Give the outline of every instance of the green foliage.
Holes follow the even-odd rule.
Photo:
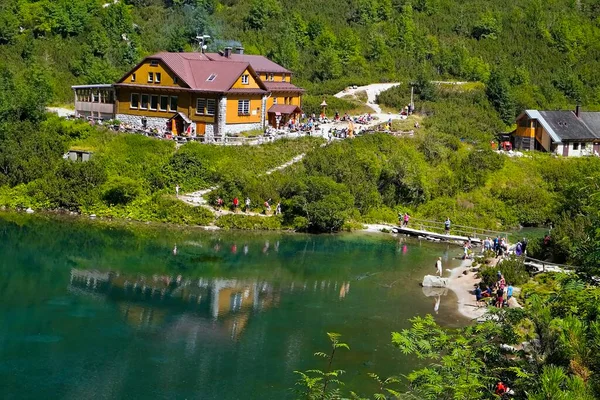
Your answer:
[[[502,73],[495,68],[491,73],[486,86],[486,94],[491,104],[498,112],[501,118],[505,124],[512,124],[514,120],[515,116],[514,104],[510,96],[508,83],[505,77],[500,74]]]
[[[512,256],[511,257],[503,259],[500,263],[493,267],[483,265],[479,272],[483,284],[493,287],[497,280],[497,273],[501,271],[507,283],[509,283],[514,286],[520,285],[527,282],[529,279],[529,275],[525,267],[523,258]]]
[[[106,184],[101,198],[110,206],[119,205],[124,205],[128,204],[137,198],[141,194],[142,190],[139,182],[133,179],[125,177],[115,177]]]
[[[259,230],[280,230],[282,227],[282,219],[277,216],[266,217],[241,214],[226,214],[217,218],[216,223],[217,226],[224,229]]]

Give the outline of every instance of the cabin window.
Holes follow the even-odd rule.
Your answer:
[[[151,60],[150,65],[153,66],[158,66],[158,60]]]
[[[586,144],[587,143],[583,142],[581,144],[581,150],[585,150],[586,148]]]
[[[100,102],[100,100],[99,93],[97,92],[93,92],[92,95],[92,102],[96,102],[94,103]]]
[[[178,84],[178,77],[174,77],[173,80],[174,84]]]
[[[573,150],[579,150],[579,144],[578,142],[574,142],[573,145]]]
[[[273,99],[273,105],[277,105],[278,103],[278,99],[279,98],[275,97]]]
[[[217,75],[216,74],[212,74],[208,77],[207,81],[210,82],[214,81]]]
[[[139,108],[142,109],[146,109],[148,108],[149,96],[146,94],[142,94],[141,97],[141,103]]]
[[[249,84],[249,76],[248,74],[244,74],[243,76],[242,74],[241,80],[242,84],[246,84],[245,85]]]
[[[170,99],[170,111],[175,112],[177,112],[178,106],[178,97],[176,96],[171,96]]]
[[[131,82],[135,82],[136,80],[136,75],[134,72],[131,76]]]
[[[248,115],[251,113],[249,112],[250,106],[250,100],[238,100],[238,115]]]
[[[148,75],[148,82],[150,82],[150,83],[154,81],[154,74],[153,72],[149,72]]]
[[[206,99],[204,98],[198,98],[197,101],[196,114],[200,115],[204,115],[205,114],[206,104]]]
[[[156,83],[160,83],[161,81],[161,73],[157,73],[159,72],[155,73],[155,81]]]
[[[160,101],[159,106],[160,111],[167,111],[168,105],[168,100],[169,100],[168,96],[160,96]]]
[[[133,109],[137,109],[139,105],[139,94],[135,93],[132,93],[130,99],[130,108]]]
[[[150,110],[157,110],[158,106],[158,95],[151,95],[150,98]]]
[[[269,74],[269,81],[272,81],[270,82],[274,81],[274,74],[270,73],[272,74]]]
[[[216,105],[216,100],[214,99],[207,99],[206,104],[206,114],[209,115],[215,115]]]
[[[282,77],[282,82],[286,82],[286,74],[283,74]]]

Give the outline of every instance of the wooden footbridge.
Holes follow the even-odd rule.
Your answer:
[[[395,233],[399,233],[424,238],[430,240],[440,241],[461,242],[469,241],[473,244],[481,244],[486,237],[504,237],[508,239],[511,234],[508,232],[496,231],[460,225],[452,224],[449,232],[445,233],[445,226],[444,222],[412,218],[407,226],[397,226],[391,230]]]

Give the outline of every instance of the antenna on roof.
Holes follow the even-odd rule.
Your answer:
[[[196,41],[198,42],[198,45],[200,53],[205,53],[203,52],[207,49],[207,45],[205,44],[208,39],[210,39],[210,35],[206,35],[202,34],[203,35],[198,34],[196,37]]]

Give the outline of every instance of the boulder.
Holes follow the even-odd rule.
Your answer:
[[[443,278],[438,276],[430,275],[426,275],[423,279],[422,286],[425,287],[447,287],[448,285],[448,278]]]

